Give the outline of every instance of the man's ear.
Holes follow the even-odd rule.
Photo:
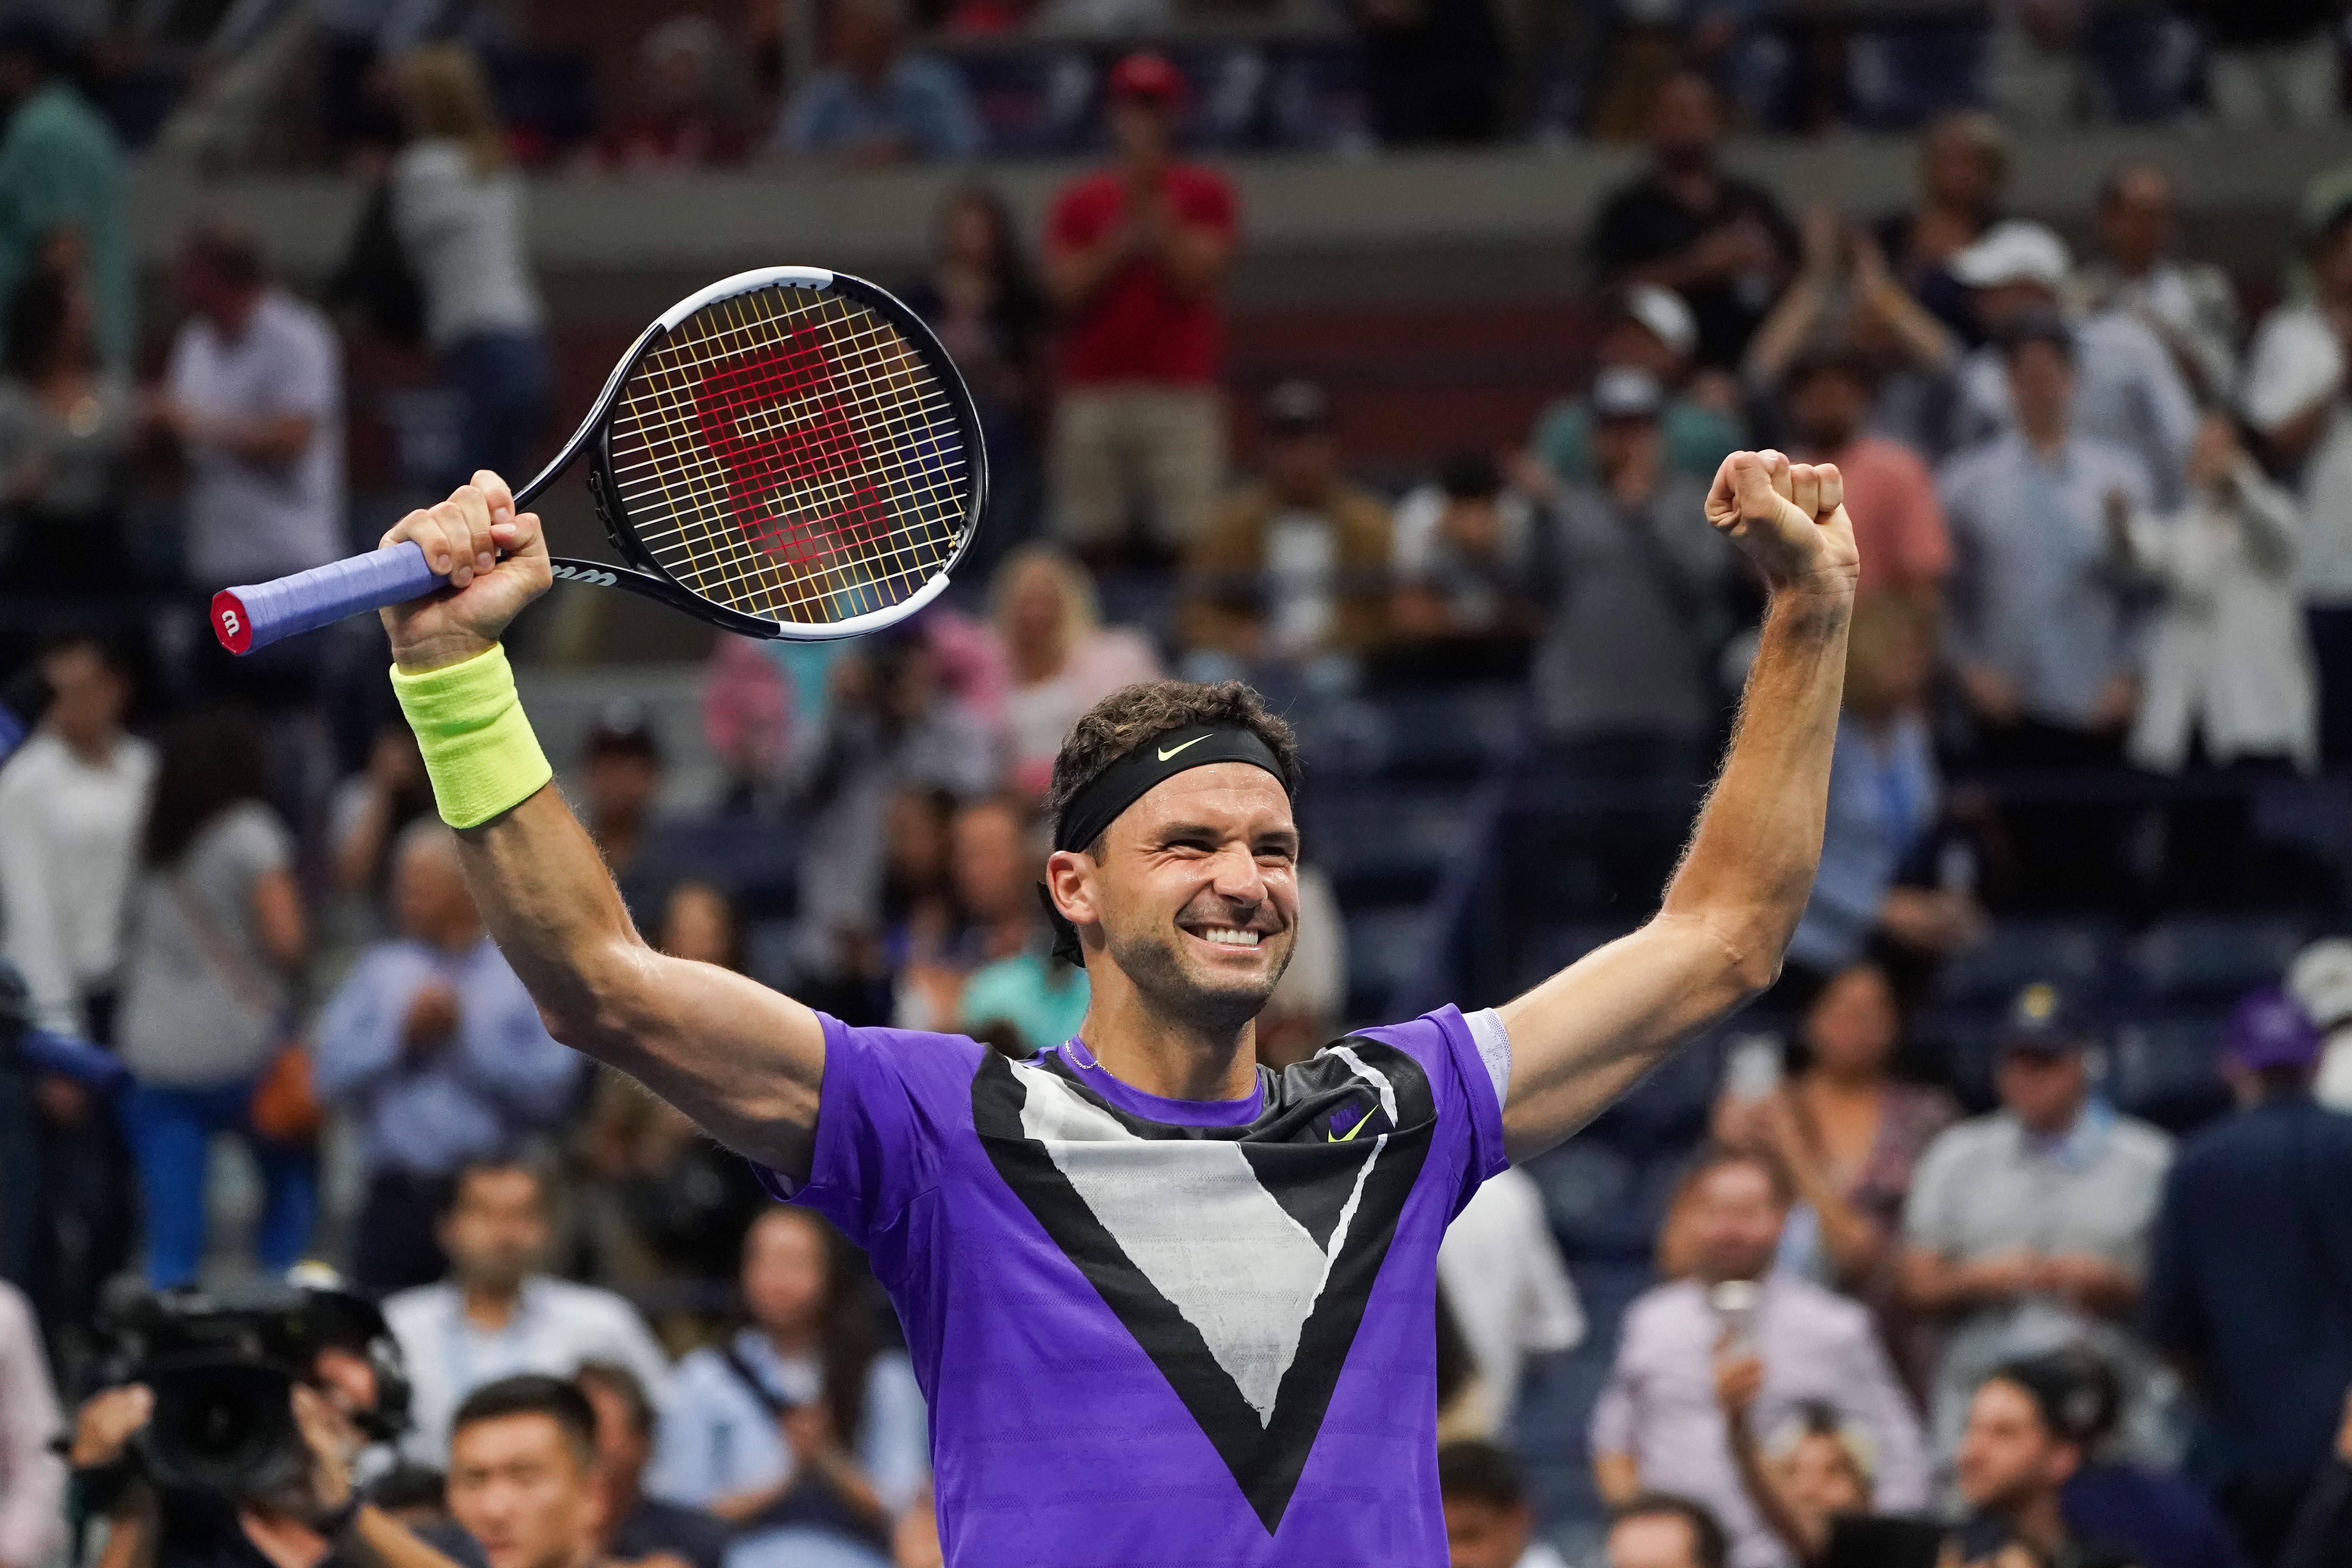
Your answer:
[[[1050,855],[1045,867],[1045,884],[1055,909],[1074,925],[1084,926],[1100,919],[1092,885],[1094,873],[1098,869],[1091,858],[1081,852],[1055,851]]]

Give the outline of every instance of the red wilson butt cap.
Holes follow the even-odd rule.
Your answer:
[[[210,613],[215,631],[222,645],[234,654],[244,654],[251,647],[252,622],[242,601],[234,589],[217,591],[212,601]]]

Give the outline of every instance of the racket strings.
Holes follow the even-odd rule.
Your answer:
[[[742,612],[793,622],[823,622],[903,601],[949,561],[967,523],[963,497],[964,453],[947,388],[887,319],[836,295],[771,287],[709,306],[689,317],[639,364],[619,399],[611,429],[611,464],[624,505],[655,561],[697,592]]]

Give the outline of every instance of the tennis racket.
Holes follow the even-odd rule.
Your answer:
[[[554,559],[556,579],[635,592],[739,634],[817,641],[861,634],[903,621],[937,598],[969,544],[986,504],[988,465],[970,392],[937,338],[911,310],[880,287],[853,276],[780,267],[737,274],[678,302],[646,329],[613,371],[590,413],[552,461],[515,495],[519,511],[584,454],[591,497],[620,563]],[[413,541],[263,583],[223,590],[211,604],[220,643],[238,655],[344,618],[425,596],[446,585]]]

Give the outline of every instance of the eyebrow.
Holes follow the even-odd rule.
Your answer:
[[[1152,840],[1155,847],[1163,847],[1191,839],[1219,840],[1227,837],[1227,830],[1203,823],[1179,823],[1161,830]],[[1298,848],[1299,835],[1295,828],[1275,828],[1249,835],[1254,844],[1264,845],[1270,843],[1294,853]]]

